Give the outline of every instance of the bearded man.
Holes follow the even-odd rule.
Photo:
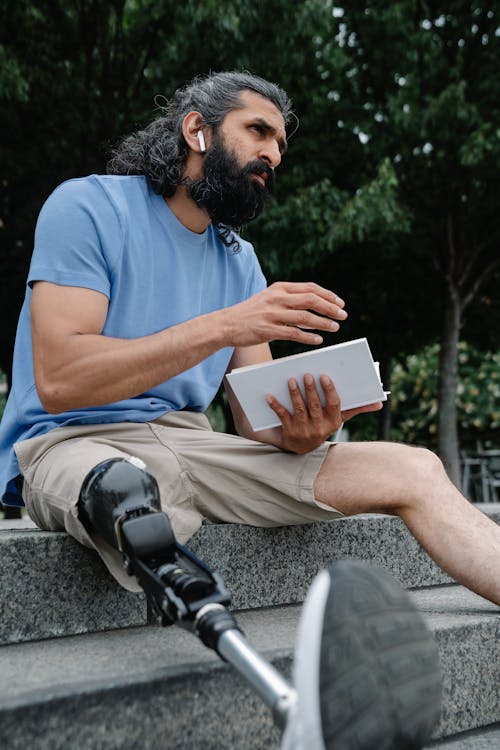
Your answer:
[[[284,338],[306,344],[322,343],[318,331],[336,331],[346,315],[343,302],[336,294],[313,283],[278,283],[268,288],[252,247],[236,233],[236,228],[259,215],[271,190],[276,170],[286,149],[286,122],[291,114],[289,98],[279,87],[249,74],[223,73],[197,79],[174,95],[163,116],[122,142],[113,154],[106,176],[94,175],[65,182],[48,198],[39,215],[25,301],[17,339],[12,392],[2,421],[2,493],[6,502],[17,502],[21,492],[31,519],[44,530],[65,529],[82,543],[95,547],[123,586],[138,591],[136,580],[125,574],[119,554],[90,535],[79,518],[78,499],[84,478],[94,466],[108,459],[132,455],[142,460],[159,484],[163,506],[181,543],[188,540],[204,520],[272,526],[335,518],[346,512],[333,506],[329,480],[320,475],[331,445],[324,440],[354,413],[379,408],[380,404],[341,414],[335,389],[328,377],[321,380],[327,404],[322,408],[314,382],[305,382],[309,400],[304,404],[295,383],[290,384],[296,414],[290,415],[274,400],[271,404],[283,420],[283,428],[253,432],[237,401],[226,386],[239,437],[212,432],[204,414],[228,369],[271,359],[268,341]]]
[[[110,459],[134,456],[142,460],[159,485],[162,505],[180,542],[186,542],[204,520],[268,526],[305,523],[372,511],[399,515],[429,554],[456,579],[488,599],[500,604],[500,528],[477,510],[453,487],[437,457],[427,450],[389,443],[330,443],[324,441],[354,414],[382,408],[380,403],[342,413],[333,382],[322,376],[324,407],[312,376],[305,376],[305,400],[295,380],[289,382],[293,413],[269,396],[269,403],[280,419],[281,427],[254,433],[231,390],[226,386],[238,436],[214,433],[204,414],[229,369],[271,360],[269,341],[287,340],[310,346],[322,343],[321,331],[336,332],[347,314],[342,298],[315,283],[275,283],[268,288],[251,245],[238,235],[237,228],[260,215],[286,148],[286,125],[291,116],[290,100],[278,86],[250,74],[220,73],[198,78],[175,94],[164,114],[142,131],[125,139],[113,155],[106,175],[69,180],[57,188],[42,208],[36,230],[34,251],[16,341],[12,389],[0,429],[0,495],[6,503],[24,503],[35,524],[47,530],[66,530],[84,545],[95,547],[113,574],[127,589],[138,590],[135,580],[124,573],[119,552],[88,531],[78,514],[78,501],[84,479],[95,466]]]

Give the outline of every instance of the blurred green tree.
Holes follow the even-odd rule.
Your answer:
[[[354,1],[334,11],[339,19],[337,41],[346,50],[351,66],[343,78],[344,88],[338,91],[340,105],[344,96],[347,104],[342,125],[363,134],[367,159],[375,161],[381,152],[392,160],[400,186],[400,196],[412,216],[412,248],[428,275],[440,278],[441,292],[438,447],[450,475],[458,483],[459,465],[456,405],[458,342],[467,309],[490,296],[479,294],[500,268],[500,215],[495,208],[500,186],[500,80],[496,72],[500,49],[499,14],[494,5],[475,2],[432,3],[404,0],[392,3]],[[432,305],[427,284],[421,288],[422,298]],[[487,318],[481,324],[488,327]]]
[[[456,395],[457,413],[463,447],[474,450],[478,440],[498,442],[500,427],[500,352],[483,353],[465,342],[458,342],[458,385]],[[392,399],[392,407],[396,413],[394,428],[395,438],[410,442],[416,442],[436,448],[438,420],[438,387],[439,347],[435,343],[407,357],[395,366],[393,374],[395,393]],[[404,409],[399,408],[400,403],[404,405]]]
[[[0,161],[2,192],[0,207],[1,228],[0,310],[3,326],[0,364],[10,373],[11,347],[31,249],[34,223],[43,200],[58,183],[71,176],[104,170],[107,145],[152,117],[152,99],[156,92],[168,96],[181,84],[197,73],[215,69],[248,68],[280,83],[293,95],[299,112],[304,112],[300,138],[293,139],[275,204],[266,223],[255,230],[264,266],[273,277],[323,275],[318,264],[341,244],[382,235],[393,222],[404,228],[406,219],[397,202],[397,182],[392,165],[382,158],[368,168],[345,169],[343,143],[330,149],[331,159],[322,163],[323,134],[329,138],[331,113],[328,90],[318,58],[318,33],[333,34],[333,18],[329,2],[313,0],[291,5],[284,0],[271,3],[259,0],[250,5],[238,0],[175,3],[170,0],[85,0],[75,5],[56,0],[37,0],[24,4],[0,0],[3,22],[0,32],[1,51],[9,63],[1,90],[0,126],[5,134]],[[349,157],[362,164],[359,140],[354,135],[355,151]],[[331,268],[324,281],[328,284],[332,278]]]
[[[26,3],[0,0],[0,126],[3,136],[0,157],[0,366],[10,373],[11,347],[30,254],[35,219],[43,199],[62,179],[104,169],[108,144],[152,117],[154,93],[167,96],[195,74],[224,69],[248,69],[280,83],[291,94],[301,121],[299,134],[291,138],[285,167],[279,175],[276,195],[265,216],[245,231],[255,243],[269,278],[310,278],[333,288],[348,300],[351,317],[343,327],[343,338],[367,334],[376,355],[385,366],[384,381],[388,388],[391,357],[435,339],[439,313],[441,317],[440,451],[453,477],[458,459],[455,406],[457,341],[465,310],[471,308],[469,327],[477,320],[485,346],[491,347],[499,315],[494,299],[499,222],[496,209],[500,140],[497,10],[475,3],[431,4],[415,0],[351,2],[341,7],[331,1],[243,0],[186,0],[181,4],[168,0],[36,0]]]

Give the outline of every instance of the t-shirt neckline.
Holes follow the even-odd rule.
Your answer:
[[[163,225],[176,234],[181,241],[188,244],[194,248],[198,248],[205,247],[208,239],[211,228],[211,223],[202,234],[194,232],[185,226],[175,215],[168,205],[164,197],[154,192],[150,186],[148,186],[151,200],[157,215]]]

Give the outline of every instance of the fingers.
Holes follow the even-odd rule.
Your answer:
[[[303,438],[312,438],[316,440],[320,436],[322,440],[327,437],[341,425],[342,419],[340,408],[340,400],[331,380],[326,376],[321,376],[320,381],[325,397],[325,405],[323,406],[314,377],[307,373],[304,377],[304,398],[296,380],[292,378],[288,381],[288,385],[291,403],[291,413],[271,395],[266,396],[267,403],[279,417],[282,424],[286,429]]]
[[[344,300],[333,292],[313,282],[279,282],[275,285],[280,286],[290,293],[301,294],[306,294],[311,293],[323,298],[327,301],[343,308],[345,304]]]
[[[323,343],[323,338],[321,335],[314,333],[309,333],[297,327],[289,325],[275,327],[276,331],[273,335],[273,340],[282,340],[293,341],[304,344],[311,345],[318,345]]]
[[[325,317],[344,321],[347,317],[347,313],[344,308],[344,302],[330,291],[328,300],[322,295],[312,291],[304,292],[300,292],[296,289],[286,290],[286,295],[282,300],[285,305],[292,310],[311,311]]]
[[[282,448],[297,453],[305,453],[316,447],[338,430],[343,423],[357,414],[365,412],[376,411],[382,408],[382,403],[378,402],[369,405],[348,410],[341,411],[340,398],[331,379],[327,375],[322,375],[319,380],[324,397],[324,406],[314,378],[311,374],[305,374],[304,379],[304,397],[296,379],[291,378],[288,383],[291,405],[291,412],[271,395],[266,396],[267,403],[279,418],[282,426]]]
[[[347,313],[342,306],[326,300],[321,296],[311,293],[305,294],[288,294],[290,308],[301,310],[310,310],[326,317],[341,320],[347,319]]]
[[[304,377],[304,386],[307,404],[307,410],[312,421],[320,421],[323,417],[323,408],[314,378],[311,374],[306,374]]]
[[[280,302],[291,309],[306,311],[313,311],[323,316],[339,320],[345,320],[348,316],[344,309],[345,305],[344,301],[334,293],[314,283],[307,283],[277,282],[269,287],[267,291]]]
[[[279,418],[283,426],[285,427],[291,423],[292,416],[286,408],[271,394],[266,395],[266,400],[271,409],[274,411]]]
[[[288,385],[292,408],[292,414],[284,407],[272,396],[267,397],[268,403],[279,416],[289,420],[293,419],[298,425],[305,425],[310,421],[318,421],[322,419],[323,415],[323,409],[313,376],[307,374],[304,378],[304,384],[306,399],[304,400],[298,384],[296,380],[292,378],[288,381]]]
[[[309,405],[305,403],[296,380],[292,378],[288,382],[289,391],[292,404],[293,414],[296,421],[299,425],[304,425],[308,422],[310,415],[308,407]]]
[[[306,309],[286,309],[281,312],[281,322],[286,325],[293,326],[308,330],[319,330],[333,332],[338,331],[340,326],[337,322],[329,317],[318,315]]]
[[[270,295],[269,302],[275,306],[274,315],[279,318],[279,331],[274,334],[276,338],[284,340],[291,340],[306,344],[320,344],[324,341],[320,334],[307,333],[313,331],[337,332],[340,326],[338,322],[347,319],[347,312],[343,309],[344,301],[332,292],[324,289],[315,284],[298,284],[278,283],[273,285],[267,290]]]
[[[331,379],[326,375],[320,375],[320,381],[321,387],[323,391],[325,399],[325,408],[328,414],[333,417],[341,417],[340,405],[341,407],[340,398]]]
[[[319,345],[324,341],[320,331],[335,332],[339,330],[339,321],[343,321],[347,316],[344,306],[344,301],[334,293],[314,283],[276,282],[264,290],[244,301],[217,313],[222,320],[220,326],[228,345],[236,347],[248,346],[275,340],[288,340],[307,345]]]

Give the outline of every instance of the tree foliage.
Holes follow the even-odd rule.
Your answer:
[[[330,132],[328,90],[318,60],[318,30],[333,34],[331,6],[323,0],[313,0],[291,5],[283,0],[270,3],[260,0],[250,4],[235,0],[175,3],[171,0],[84,0],[68,3],[57,0],[36,0],[23,4],[1,0],[3,23],[0,32],[0,55],[9,63],[2,71],[0,81],[0,126],[5,136],[0,161],[2,192],[0,203],[1,230],[0,307],[3,323],[1,366],[10,372],[10,352],[31,249],[34,223],[43,200],[56,185],[66,178],[104,169],[107,145],[152,117],[154,94],[168,95],[194,75],[214,69],[248,69],[279,82],[292,94],[302,119],[301,136],[293,139],[277,206],[267,222],[256,230],[264,265],[269,272],[286,277],[293,271],[314,275],[312,254],[324,247],[328,254],[341,242],[379,232],[390,223],[392,214],[399,220],[394,173],[387,161],[345,177],[342,142],[330,149],[331,160],[321,162],[322,139],[317,134]],[[302,236],[291,242],[285,241],[294,235],[293,220],[303,217]],[[302,237],[306,238],[306,250],[300,263]],[[361,164],[357,153],[353,163]]]
[[[439,353],[437,345],[431,345],[410,356],[395,366],[392,380],[395,392],[392,402],[392,408],[396,415],[394,422],[394,437],[413,443],[418,442],[435,448],[437,439],[438,385]],[[500,353],[483,353],[464,341],[459,343],[459,371],[456,397],[458,418],[464,447],[475,448],[476,440],[498,440],[500,425]]]
[[[499,15],[493,6],[475,2],[431,3],[403,0],[392,4],[351,2],[339,11],[339,44],[351,49],[350,92],[358,104],[355,114],[355,125],[364,135],[367,156],[378,160],[380,151],[392,159],[399,180],[401,197],[413,216],[412,233],[417,250],[430,273],[435,272],[441,281],[440,420],[440,451],[455,478],[458,471],[455,401],[458,343],[466,309],[478,300],[478,292],[500,268],[499,248],[500,218],[495,208],[500,185],[500,82],[496,72],[500,48]]]
[[[392,373],[392,393],[388,406],[393,413],[392,428],[392,439],[436,449],[438,436],[438,391],[439,369],[439,344],[431,344],[394,362]],[[459,344],[459,370],[456,397],[458,419],[463,449],[475,452],[477,441],[498,444],[500,439],[500,352],[484,352],[462,340]],[[351,438],[357,440],[375,439],[377,430],[375,414],[351,421],[347,426]]]
[[[449,375],[441,391],[443,424],[454,423],[456,344],[466,311],[470,313],[465,331],[488,348],[496,349],[500,309],[494,293],[498,279],[500,215],[496,207],[500,175],[500,78],[497,74],[500,20],[496,7],[473,2],[432,3],[415,0],[349,2],[339,6],[328,0],[302,1],[184,0],[36,0],[26,3],[0,0],[0,127],[3,135],[0,156],[0,365],[9,373],[12,343],[31,250],[35,216],[48,193],[63,179],[104,169],[109,144],[153,118],[155,93],[166,97],[197,74],[221,69],[247,69],[280,83],[291,94],[301,123],[278,176],[276,194],[264,216],[244,231],[254,242],[269,278],[312,279],[332,288],[347,299],[350,317],[342,329],[342,338],[367,335],[377,358],[385,365],[384,382],[390,387],[390,359],[441,338],[442,372]]]

